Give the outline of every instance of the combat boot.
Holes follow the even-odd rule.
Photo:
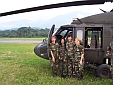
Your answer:
[[[65,79],[66,77],[66,75],[60,75],[62,76],[60,77]]]
[[[81,73],[79,73],[77,74],[78,78],[77,80],[82,80],[83,78],[83,74]]]
[[[78,80],[82,80],[84,78],[82,77],[78,77],[77,81]]]

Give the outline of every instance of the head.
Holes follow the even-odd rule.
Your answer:
[[[113,46],[113,40],[110,44],[110,46]]]
[[[80,45],[81,41],[79,38],[75,38],[75,43],[76,45]]]
[[[52,42],[56,42],[56,36],[52,36],[51,41]]]
[[[72,41],[72,36],[70,35],[68,35],[68,42]]]
[[[65,41],[62,37],[61,42],[62,45],[63,43],[64,45]]]

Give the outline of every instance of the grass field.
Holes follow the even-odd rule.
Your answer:
[[[57,77],[53,78],[52,75],[50,64],[48,60],[45,60],[41,58],[36,56],[33,51],[36,44],[20,43],[15,44],[9,43],[0,43],[0,85],[113,85],[113,80],[109,79],[102,79],[98,78],[95,76],[89,73],[90,72],[85,70],[85,76],[83,80],[79,81],[78,80],[74,78],[68,79],[69,78],[63,79],[62,79],[59,77]]]

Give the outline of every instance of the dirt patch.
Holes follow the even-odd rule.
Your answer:
[[[39,43],[43,41],[33,40],[0,40],[0,43]]]

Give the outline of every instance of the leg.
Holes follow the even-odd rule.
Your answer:
[[[111,76],[113,80],[113,67],[110,68],[111,72]]]
[[[77,67],[77,63],[74,59],[73,64],[73,76],[76,77]]]
[[[67,74],[67,63],[65,62],[63,62],[63,66],[62,73],[63,77],[65,78]]]
[[[111,76],[113,80],[113,58],[111,58],[111,68],[110,66]]]
[[[84,73],[83,65],[82,67],[79,63],[78,66],[78,78],[79,80],[83,79]]]
[[[71,59],[68,59],[68,77],[70,78],[72,74],[72,64]]]

